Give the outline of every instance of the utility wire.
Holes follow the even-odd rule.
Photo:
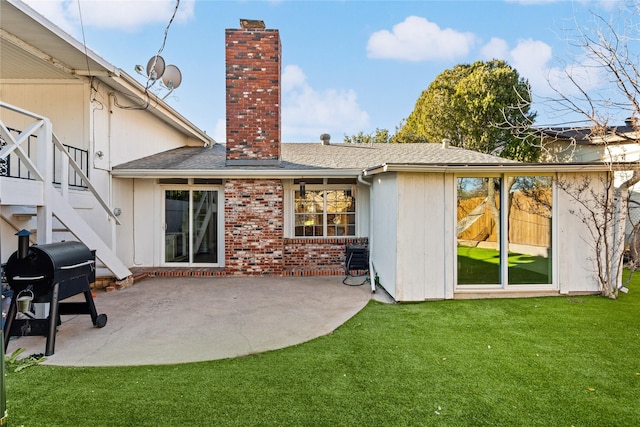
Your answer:
[[[174,20],[176,15],[179,8],[180,0],[176,0],[176,4],[172,15],[165,29],[162,42],[160,47],[154,59],[151,69],[155,69],[157,59],[160,55],[164,49],[168,35],[169,30]],[[145,94],[149,88],[154,84],[152,82],[150,85],[151,77],[151,72],[149,74],[145,90]]]
[[[90,68],[88,50],[86,40],[84,27],[81,7],[80,0],[77,1],[77,2],[79,17],[82,36],[83,41],[83,45],[85,53],[85,58],[87,66],[87,71],[89,76],[91,77],[91,72]]]

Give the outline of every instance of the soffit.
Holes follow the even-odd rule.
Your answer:
[[[87,49],[79,42],[22,2],[5,1],[0,1],[0,78],[9,80],[40,79],[71,79],[75,78],[74,74],[86,74],[87,70],[97,73],[117,73],[116,68],[101,58],[94,52]]]
[[[2,52],[0,58],[0,79],[7,80],[54,80],[61,79],[68,80],[76,79],[73,75],[65,72],[49,63],[33,56],[17,46],[3,38],[0,41],[0,52]]]

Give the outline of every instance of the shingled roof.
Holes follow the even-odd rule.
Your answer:
[[[637,143],[639,135],[636,127],[628,124],[617,126],[611,126],[603,133],[595,132],[591,127],[559,127],[543,128],[537,129],[537,133],[541,136],[553,141],[566,141],[580,145],[593,145],[614,144]]]
[[[454,147],[444,148],[439,144],[424,143],[412,144],[334,144],[324,145],[320,143],[283,143],[281,147],[281,162],[279,167],[269,167],[229,166],[225,165],[226,147],[220,143],[210,147],[184,147],[164,152],[115,166],[113,169],[116,175],[124,175],[128,171],[182,171],[191,170],[219,172],[232,170],[250,170],[259,169],[263,171],[271,170],[275,173],[284,171],[313,170],[353,171],[353,173],[384,164],[394,163],[436,165],[493,164],[497,165],[517,163],[515,161],[477,152]]]

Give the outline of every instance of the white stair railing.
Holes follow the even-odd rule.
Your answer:
[[[13,152],[27,168],[35,180],[43,183],[43,204],[37,206],[37,239],[39,243],[50,243],[53,238],[53,216],[59,219],[76,238],[89,246],[93,246],[97,250],[96,255],[117,278],[122,279],[131,274],[125,265],[117,258],[113,252],[73,209],[67,200],[69,187],[68,180],[70,166],[86,184],[88,188],[112,222],[112,227],[120,222],[108,204],[89,180],[79,164],[73,159],[59,139],[54,135],[50,121],[46,118],[7,103],[0,101],[0,109],[6,109],[14,113],[32,118],[35,120],[15,137],[1,119],[4,115],[0,114],[0,136],[6,144],[0,150],[0,159],[5,159]],[[59,193],[53,184],[53,168],[54,148],[61,153],[61,180]],[[32,160],[27,152],[23,149],[22,144],[32,135],[38,138],[36,162]]]
[[[68,181],[69,165],[87,186],[87,187],[97,200],[103,209],[116,224],[120,225],[120,221],[109,206],[89,180],[89,179],[78,164],[57,137],[53,132],[53,142],[56,148],[63,154],[61,164],[61,191],[64,196],[68,191]]]

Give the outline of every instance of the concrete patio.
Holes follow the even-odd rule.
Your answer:
[[[45,364],[65,366],[112,366],[170,364],[222,359],[267,351],[298,344],[330,333],[362,309],[372,298],[387,302],[392,301],[381,288],[373,295],[368,283],[362,286],[347,286],[342,283],[343,277],[327,276],[323,277],[156,277],[137,283],[132,287],[112,292],[97,292],[95,302],[98,312],[107,314],[108,322],[104,328],[94,328],[88,315],[63,316],[56,337],[55,353],[47,358]],[[7,355],[18,348],[25,348],[24,356],[44,352],[47,338],[40,336],[26,336],[12,339],[8,346]]]

